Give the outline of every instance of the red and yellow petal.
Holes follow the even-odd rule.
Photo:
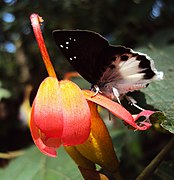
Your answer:
[[[99,165],[105,169],[113,173],[117,173],[119,164],[113,147],[112,141],[106,126],[100,116],[97,110],[96,104],[92,102],[89,101],[88,103],[90,108],[91,114],[91,131],[88,139],[84,144],[78,145],[76,147],[77,150],[86,158],[90,160],[90,161]]]
[[[64,146],[68,146],[80,144],[85,142],[89,136],[91,123],[91,116],[89,107],[87,102],[81,90],[77,85],[72,82],[68,80],[62,80],[64,81],[60,81],[60,85],[62,101],[63,117],[63,131],[61,139],[62,139],[62,143]]]
[[[39,149],[40,151],[46,155],[53,157],[56,157],[57,153],[56,154],[56,149],[52,147],[47,146],[43,141],[41,138],[41,134],[40,131],[36,125],[34,121],[33,112],[33,110],[31,114],[30,125],[30,129],[33,140],[36,145]]]
[[[144,123],[140,125],[136,124],[136,123],[133,117],[130,113],[130,112],[125,109],[124,107],[117,103],[100,94],[98,94],[95,96],[94,97],[94,92],[87,90],[84,91],[84,95],[88,100],[93,102],[107,109],[116,116],[123,120],[127,123],[135,128],[135,129],[140,130],[146,130],[150,128],[151,124],[149,123]]]
[[[61,104],[62,104],[60,87],[57,79],[53,77],[47,77],[41,84],[39,88],[36,96],[34,102],[32,109],[33,117],[35,124],[42,133],[44,133],[47,138],[56,138],[61,137],[63,129],[63,113]]]

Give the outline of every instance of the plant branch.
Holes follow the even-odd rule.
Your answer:
[[[142,172],[136,179],[137,180],[145,180],[149,178],[150,176],[159,165],[161,162],[172,149],[174,146],[174,136],[169,142],[160,152],[150,163]]]

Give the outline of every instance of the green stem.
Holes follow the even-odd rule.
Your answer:
[[[168,154],[173,148],[174,146],[174,136],[169,142],[160,152],[151,162],[141,173],[136,179],[137,180],[145,180],[149,178],[154,171],[159,165],[161,162]]]

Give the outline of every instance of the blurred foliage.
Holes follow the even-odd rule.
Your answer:
[[[173,57],[174,53],[174,23],[173,19],[174,15],[174,1],[172,0],[112,0],[74,0],[68,1],[64,0],[36,1],[22,0],[24,1],[10,0],[1,0],[0,5],[0,74],[1,89],[4,89],[11,94],[11,98],[7,99],[4,96],[0,103],[0,151],[5,152],[23,148],[31,144],[31,139],[28,128],[22,129],[19,119],[19,108],[23,100],[25,88],[27,84],[32,84],[33,90],[31,100],[32,101],[40,82],[47,74],[44,66],[42,62],[40,53],[34,37],[29,18],[34,11],[45,19],[42,28],[47,47],[59,78],[63,78],[66,72],[73,70],[67,61],[61,55],[56,46],[52,37],[52,31],[56,29],[86,29],[95,31],[103,35],[113,44],[119,44],[131,47],[146,53],[154,59],[157,68],[165,72],[165,80],[160,82],[153,83],[147,88],[142,91],[137,98],[140,98],[139,105],[146,108],[163,110],[168,118],[162,126],[173,132],[174,122],[174,102],[173,88],[174,86],[174,61]],[[113,116],[113,120],[108,123],[108,117],[106,122],[110,128],[114,144],[121,163],[120,165],[122,174],[125,179],[134,179],[165,145],[171,137],[171,134],[154,128],[147,132],[134,132],[123,127],[122,122],[118,121]],[[55,162],[53,159],[47,158],[35,149],[29,149],[27,153],[13,161],[7,169],[0,171],[0,179],[10,179],[9,174],[17,173],[14,179],[33,179],[36,175],[37,179],[42,179],[43,173],[46,172],[45,179],[57,178],[62,179],[68,179],[63,172],[75,172],[72,178],[78,176],[78,171],[75,166],[65,153],[61,151]],[[174,151],[172,151],[158,169],[154,173],[152,179],[170,179],[173,173],[170,169],[174,166]],[[84,81],[74,79],[82,88],[88,88],[91,86]],[[9,161],[1,160],[0,165],[5,166]],[[28,167],[22,167],[24,163],[28,163]],[[26,177],[25,174],[37,174]]]
[[[79,171],[75,164],[70,158],[67,154],[66,155],[63,148],[59,148],[59,158],[51,158],[44,155],[38,151],[36,147],[31,147],[33,148],[29,148],[25,153],[24,156],[20,157],[14,161],[4,170],[0,170],[0,175],[1,179],[5,180],[11,180],[12,176],[9,176],[9,173],[13,175],[13,179],[16,180],[36,180],[34,179],[41,180],[45,179],[50,180],[59,179],[66,180],[70,180],[70,179],[74,180],[78,179],[82,179],[82,178]]]

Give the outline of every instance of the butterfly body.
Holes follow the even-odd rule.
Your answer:
[[[102,93],[106,96],[112,99],[116,98],[117,99],[121,96],[131,91],[138,90],[147,86],[151,81],[155,80],[159,80],[163,78],[163,72],[158,72],[154,66],[154,62],[151,58],[144,54],[138,52],[134,52],[132,49],[121,46],[116,46],[110,45],[106,39],[100,35],[94,32],[89,31],[77,30],[63,30],[61,31],[57,30],[52,32],[57,45],[63,54],[68,60],[79,74],[92,84],[97,86]]]

